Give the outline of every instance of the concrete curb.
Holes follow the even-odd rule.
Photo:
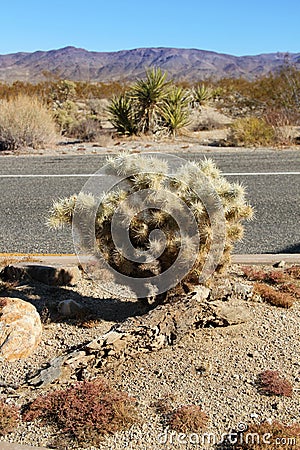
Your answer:
[[[2,441],[0,441],[0,449],[3,450],[51,450],[44,447],[34,447],[26,445],[22,445],[14,443],[10,443]]]
[[[8,264],[20,263],[33,264],[40,264],[52,266],[65,267],[77,266],[79,263],[77,256],[74,254],[29,254],[7,253],[0,253],[0,265],[3,261]],[[273,264],[280,261],[284,261],[291,264],[300,264],[300,254],[234,254],[231,261],[235,264]]]

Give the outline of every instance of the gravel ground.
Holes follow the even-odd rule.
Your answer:
[[[254,319],[246,323],[220,328],[207,328],[192,331],[173,346],[126,361],[120,366],[102,374],[112,385],[125,391],[136,398],[141,421],[128,430],[105,438],[100,446],[87,449],[155,449],[204,448],[196,441],[203,436],[191,434],[183,438],[167,429],[163,415],[157,411],[156,402],[165,399],[172,409],[185,404],[198,404],[210,417],[209,429],[217,443],[223,434],[250,424],[268,419],[277,419],[285,424],[299,421],[300,364],[299,351],[299,339],[300,307],[299,302],[287,311],[258,301],[248,300]],[[102,335],[115,323],[137,313],[140,307],[134,302],[120,302],[116,299],[109,299],[101,287],[86,279],[81,279],[76,286],[53,288],[38,284],[22,285],[13,289],[10,294],[31,301],[43,315],[45,322],[42,342],[32,356],[23,361],[10,363],[0,362],[0,393],[7,398],[9,403],[21,405],[47,390],[28,388],[26,377],[32,374],[46,362],[65,351]],[[63,449],[79,448],[70,444],[66,446],[57,443],[58,432],[50,426],[43,426],[39,423],[19,424],[15,432],[2,438],[7,442]],[[279,370],[294,386],[293,397],[273,397],[261,395],[258,391],[256,383],[258,374],[266,369]],[[59,301],[67,298],[79,300],[88,308],[95,320],[92,328],[86,328],[74,320],[62,320],[55,311]],[[232,266],[230,275],[238,279],[240,272],[238,266]],[[47,389],[60,387],[56,384]],[[207,448],[216,448],[211,445]]]

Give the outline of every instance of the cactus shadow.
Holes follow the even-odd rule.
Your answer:
[[[126,299],[114,298],[108,294],[99,296],[97,287],[94,289],[85,283],[78,289],[77,285],[51,286],[30,277],[23,277],[19,280],[5,279],[0,272],[0,280],[6,281],[6,286],[0,286],[0,296],[5,297],[17,297],[34,305],[40,315],[43,322],[53,322],[58,323],[63,322],[80,323],[88,321],[96,321],[121,322],[130,317],[138,316],[147,312],[151,308],[136,299]],[[72,316],[65,316],[61,314],[58,307],[60,303],[66,300],[72,300],[82,306],[82,311]]]
[[[297,243],[281,249],[279,252],[279,253],[296,254],[300,253],[300,243]]]

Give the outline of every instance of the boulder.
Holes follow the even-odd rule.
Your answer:
[[[60,302],[59,301],[58,307],[58,311],[60,315],[64,317],[69,318],[79,317],[84,315],[84,313],[87,313],[87,309],[82,305],[72,299],[67,299]]]
[[[33,352],[40,342],[42,334],[42,326],[40,317],[35,307],[31,304],[18,298],[0,297],[0,359],[4,359],[10,361],[28,357]]]

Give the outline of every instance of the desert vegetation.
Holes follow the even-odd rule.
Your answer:
[[[243,78],[236,79],[226,78],[219,80],[200,80],[193,84],[185,82],[176,82],[169,78],[167,73],[156,67],[149,68],[144,78],[139,78],[133,83],[118,82],[104,83],[74,82],[69,80],[49,78],[43,82],[32,84],[17,81],[11,84],[0,83],[0,101],[3,106],[21,96],[38,98],[50,111],[60,134],[84,141],[96,141],[103,132],[103,128],[110,128],[111,133],[115,132],[122,136],[150,134],[157,138],[180,135],[201,139],[201,135],[193,132],[218,128],[223,126],[212,119],[207,121],[200,112],[208,106],[225,115],[232,124],[227,128],[227,138],[219,144],[226,146],[283,146],[295,143],[292,128],[299,125],[300,117],[299,111],[300,97],[300,72],[287,61],[279,71],[249,81]]]
[[[266,302],[272,305],[284,308],[289,308],[293,306],[294,302],[300,299],[299,266],[295,265],[287,269],[275,269],[271,270],[255,269],[247,266],[242,269],[244,274],[249,280],[254,281],[253,290],[254,294],[258,295]]]
[[[0,436],[5,435],[15,430],[17,426],[19,421],[20,413],[17,407],[16,406],[7,404],[4,400],[0,400]]]
[[[24,95],[20,95],[15,98],[7,100],[3,100],[0,104],[0,148],[15,150],[21,147],[27,146],[37,148],[54,142],[56,135],[56,130],[53,117],[48,109],[37,98]]]
[[[22,417],[23,421],[33,421],[39,419],[45,423],[50,422],[64,432],[69,439],[74,440],[83,447],[97,444],[105,434],[110,434],[130,427],[137,419],[137,414],[135,406],[135,400],[123,392],[115,390],[104,379],[99,379],[92,381],[80,382],[68,388],[59,390],[55,390],[43,396],[38,396],[35,400],[25,407]]]
[[[171,429],[182,433],[195,432],[203,432],[207,427],[209,420],[208,415],[202,410],[200,406],[194,405],[184,405],[171,412],[168,417],[168,424]]]
[[[259,424],[251,424],[245,433],[244,432],[245,437],[240,435],[237,440],[239,442],[230,447],[237,450],[254,450],[269,449],[273,450],[277,449],[282,450],[289,448],[290,449],[297,449],[299,444],[297,444],[300,434],[300,427],[299,423],[294,423],[291,425],[287,425],[282,423],[277,420],[272,421],[265,421]]]
[[[259,389],[261,393],[267,395],[271,395],[291,397],[293,394],[293,387],[291,383],[283,377],[282,377],[278,371],[267,370],[258,375],[260,376],[258,378]]]

